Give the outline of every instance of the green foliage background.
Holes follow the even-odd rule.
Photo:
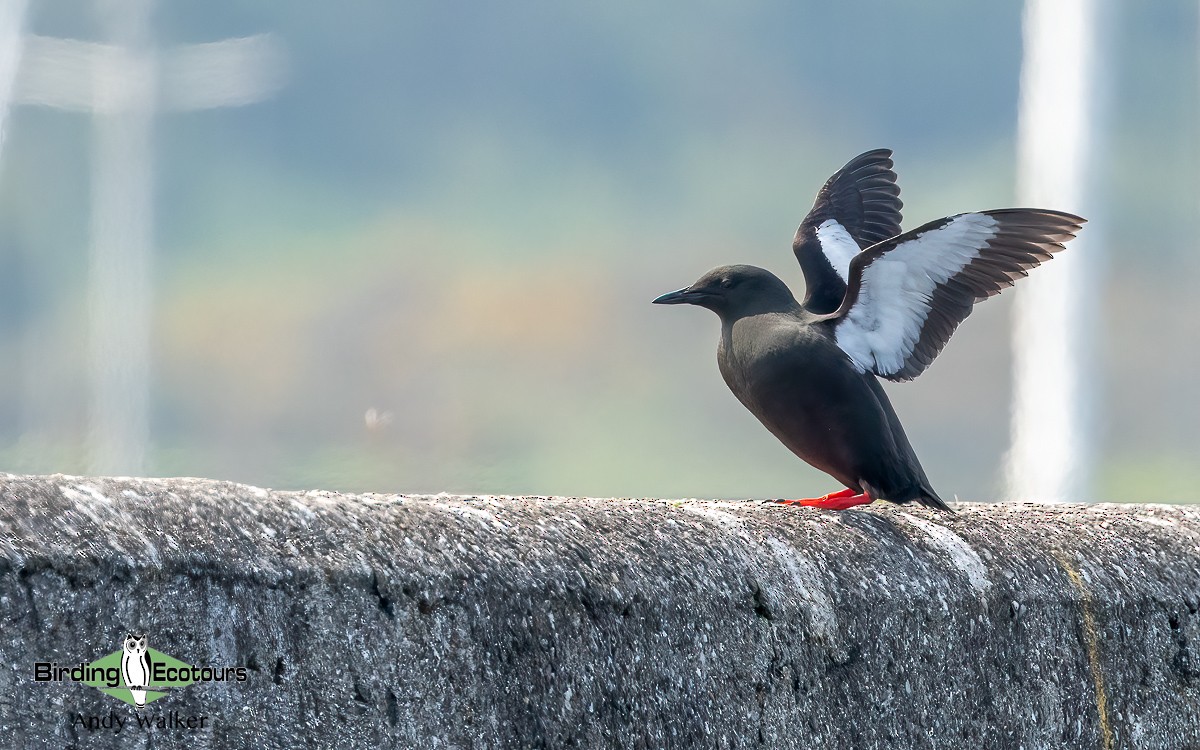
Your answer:
[[[680,496],[794,496],[834,490],[831,481],[792,458],[726,393],[713,359],[717,327],[707,313],[650,307],[649,300],[722,262],[754,262],[802,284],[788,249],[792,233],[824,179],[848,158],[871,147],[895,148],[909,227],[950,212],[1012,205],[1020,43],[1019,3],[758,1],[745,3],[431,3],[354,0],[344,3],[160,2],[154,32],[163,46],[274,31],[290,51],[290,83],[272,100],[249,107],[165,115],[157,122],[157,306],[152,474],[225,477],[268,486],[354,490]],[[1103,450],[1097,500],[1191,500],[1200,477],[1196,280],[1198,73],[1196,3],[1173,1],[1115,7],[1106,71],[1110,78],[1109,145],[1100,153],[1108,281],[1094,291],[1102,308],[1097,425]],[[85,116],[25,107],[14,111],[0,171],[0,467],[13,472],[83,472],[84,390],[83,292],[89,211],[89,122]],[[945,497],[996,497],[1007,436],[1009,302],[1003,297],[981,307],[919,382],[889,389],[933,480]],[[32,32],[94,39],[98,24],[74,2],[33,2]]]

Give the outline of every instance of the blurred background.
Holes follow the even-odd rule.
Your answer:
[[[1017,3],[829,3],[768,0],[746,3],[395,3],[269,3],[221,1],[161,3],[147,10],[143,43],[162,51],[262,34],[267,56],[282,54],[280,74],[251,93],[184,106],[179,91],[220,72],[220,61],[170,82],[145,143],[152,195],[147,436],[140,474],[208,476],[279,488],[625,496],[796,497],[834,491],[837,483],[794,458],[729,395],[715,364],[718,320],[703,310],[651,307],[650,300],[725,262],[760,264],[803,289],[789,241],[823,181],[853,155],[876,147],[894,148],[908,228],[949,213],[1014,205],[1022,8]],[[1186,501],[1200,497],[1199,299],[1195,217],[1200,204],[1198,4],[1115,4],[1105,67],[1110,95],[1104,148],[1092,174],[1103,183],[1104,281],[1089,291],[1100,317],[1095,382],[1096,501]],[[89,247],[95,219],[96,105],[46,107],[13,100],[0,153],[0,471],[89,472]],[[1011,293],[978,306],[931,369],[915,382],[887,387],[934,484],[945,498],[991,499],[1000,495],[1009,433]],[[64,0],[29,0],[24,33],[49,38],[114,41],[113,21]]]

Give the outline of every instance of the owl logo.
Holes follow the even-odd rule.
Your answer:
[[[136,708],[140,710],[146,705],[146,692],[145,687],[149,684],[151,673],[151,661],[148,653],[147,634],[137,635],[127,633],[122,643],[121,674],[125,686],[129,689]]]

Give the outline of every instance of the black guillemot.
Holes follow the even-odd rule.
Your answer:
[[[857,156],[828,180],[796,234],[793,246],[808,287],[803,302],[798,302],[784,282],[767,270],[747,265],[722,266],[706,273],[691,286],[657,297],[655,304],[695,304],[716,312],[722,324],[718,361],[722,376],[734,395],[794,454],[843,483],[844,490],[817,498],[779,502],[840,510],[882,499],[896,503],[916,502],[940,510],[950,510],[933,489],[878,378],[907,381],[925,371],[974,304],[1000,292],[1063,248],[1085,221],[1079,217],[1054,210],[1015,208],[957,214],[900,234],[901,203],[890,151],[883,148]]]

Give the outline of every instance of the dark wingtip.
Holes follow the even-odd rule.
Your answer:
[[[878,148],[863,152],[849,161],[846,165],[848,167],[862,162],[871,161],[882,159],[890,159],[893,155],[893,151],[889,148]]]

